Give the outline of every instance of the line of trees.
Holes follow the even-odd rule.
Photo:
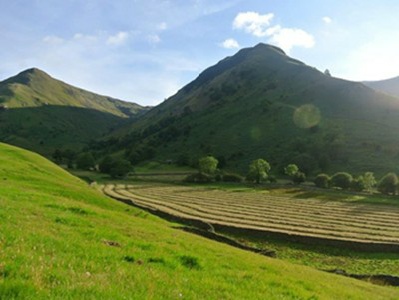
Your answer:
[[[113,178],[119,178],[124,177],[134,170],[132,165],[130,161],[126,159],[122,158],[118,158],[110,156],[105,156],[101,161],[97,162],[98,161],[91,152],[85,152],[78,154],[71,150],[61,150],[57,149],[53,152],[52,156],[54,160],[57,164],[67,164],[68,168],[72,169],[76,167],[78,169],[82,170],[99,171],[102,173],[110,175]]]
[[[338,188],[344,190],[349,190],[359,192],[363,191],[371,193],[377,189],[381,193],[387,195],[395,195],[399,193],[399,180],[397,174],[390,172],[377,181],[372,172],[366,172],[357,178],[346,172],[338,172],[331,176],[324,173],[318,174],[313,181],[316,186],[320,188]],[[265,181],[272,182],[276,182],[276,178],[270,174],[271,167],[267,160],[261,158],[254,160],[250,163],[247,175],[244,177],[236,173],[226,173],[217,168],[221,165],[218,159],[212,156],[207,156],[199,159],[198,164],[198,173],[189,175],[185,180],[189,182],[205,183],[214,181],[233,182],[241,182],[246,181],[259,184]],[[78,154],[70,150],[61,151],[57,149],[52,155],[54,160],[59,164],[66,163],[70,169],[75,167],[84,170],[97,170],[114,178],[126,177],[133,170],[133,166],[130,160],[122,158],[117,158],[110,156],[104,157],[97,165],[96,160],[90,151]],[[294,184],[300,184],[306,181],[306,174],[300,170],[296,164],[289,164],[284,169],[284,173],[291,179]]]
[[[218,169],[219,162],[214,156],[207,156],[206,157],[200,158],[198,162],[198,173],[192,174],[186,177],[186,182],[203,183],[215,181],[232,182],[242,182],[245,180],[254,183],[259,184],[266,181],[271,182],[276,182],[276,178],[270,174],[271,167],[268,161],[264,159],[258,159],[254,160],[250,163],[247,175],[244,177],[236,173],[227,173]],[[299,170],[298,166],[291,164],[285,168],[285,172],[295,184],[300,184],[306,180],[305,174]]]
[[[330,177],[323,173],[316,176],[314,182],[317,187],[324,188],[340,188],[344,190],[350,190],[359,192],[363,191],[371,193],[376,189],[381,193],[387,195],[396,195],[399,190],[399,182],[398,177],[395,173],[389,172],[378,181],[378,183],[372,172],[366,172],[356,178],[350,174],[345,172],[339,172]]]
[[[370,193],[374,192],[376,188],[381,193],[387,195],[396,195],[399,191],[399,181],[398,176],[394,173],[389,173],[384,176],[378,182],[372,172],[366,172],[357,178],[346,172],[338,172],[331,176],[323,173],[316,176],[313,183],[320,188],[338,188],[344,190],[349,190],[359,192],[363,191]],[[254,160],[250,163],[248,172],[245,178],[238,174],[234,173],[227,173],[223,172],[218,169],[218,160],[212,156],[207,156],[200,159],[198,163],[198,173],[190,175],[185,180],[191,182],[202,183],[215,181],[234,182],[239,182],[246,181],[258,184],[265,181],[276,182],[276,179],[270,174],[271,166],[265,159],[258,159]],[[306,181],[306,175],[294,164],[289,164],[284,169],[284,173],[291,179],[294,184],[300,184]]]

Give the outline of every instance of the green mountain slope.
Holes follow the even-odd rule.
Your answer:
[[[201,155],[212,154],[225,160],[228,168],[245,170],[250,160],[263,157],[269,160],[277,171],[290,163],[295,163],[308,173],[315,173],[321,171],[333,171],[341,169],[357,172],[368,170],[379,172],[392,171],[392,166],[399,165],[399,137],[396,133],[399,128],[399,99],[375,91],[360,83],[347,81],[328,76],[305,64],[289,57],[282,50],[262,43],[254,47],[240,50],[236,55],[227,58],[206,70],[195,80],[183,88],[176,94],[146,114],[143,118],[119,131],[117,137],[121,139],[120,145],[115,145],[112,151],[117,151],[118,147],[127,145],[128,152],[141,147],[154,147],[156,158],[177,160],[181,156],[194,160]]]
[[[151,216],[144,212],[107,198],[78,179],[36,154],[0,143],[0,299],[245,299],[398,299],[399,291],[394,288],[375,286],[368,283],[322,272],[233,248],[175,229],[175,225]]]
[[[394,96],[399,97],[399,76],[397,77],[385,80],[377,81],[368,81],[362,82],[366,85],[376,90],[381,91]]]
[[[10,108],[15,108],[38,107],[46,105],[77,107],[92,109],[112,114],[117,116],[124,117],[135,116],[146,110],[145,108],[135,103],[127,102],[95,94],[72,86],[53,78],[44,72],[36,68],[32,68],[24,71],[15,76],[8,79],[0,83],[0,103]]]
[[[47,155],[57,148],[72,149],[76,150],[85,145],[91,140],[106,134],[130,118],[135,118],[145,112],[148,108],[132,103],[122,101],[103,96],[97,95],[69,85],[53,78],[39,69],[29,69],[0,83],[0,140],[30,149]]]

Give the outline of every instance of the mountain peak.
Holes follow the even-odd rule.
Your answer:
[[[28,75],[29,76],[38,76],[51,77],[51,76],[42,70],[34,67],[21,72],[17,75],[17,77],[20,76]]]
[[[45,73],[45,72],[35,67],[34,67],[27,69],[19,73],[20,74],[27,73],[31,74],[34,73],[32,74],[37,73]]]
[[[185,86],[182,90],[187,93],[198,87],[210,82],[222,74],[234,70],[247,66],[247,70],[251,68],[257,72],[262,69],[268,69],[271,71],[276,71],[285,68],[288,64],[290,69],[293,66],[305,66],[305,64],[286,55],[286,53],[281,49],[273,45],[262,43],[255,45],[256,46],[240,49],[235,55],[227,57],[219,62],[215,65],[203,71],[197,78],[197,79]]]
[[[25,70],[10,78],[4,81],[4,83],[18,83],[20,84],[29,85],[33,78],[34,79],[39,79],[37,78],[48,79],[52,77],[45,72],[37,68],[28,68],[30,69]]]
[[[251,48],[249,49],[257,50],[261,50],[274,51],[274,52],[276,51],[280,53],[281,54],[286,55],[286,53],[280,48],[276,46],[270,45],[272,44],[259,43],[258,44]]]
[[[45,72],[37,68],[30,68],[4,81],[0,82],[0,102],[6,104],[9,108],[24,107],[38,107],[47,105],[86,108],[116,115],[122,117],[131,117],[147,110],[135,103],[129,102],[125,102],[120,100],[105,96],[98,95],[70,85],[52,77]]]

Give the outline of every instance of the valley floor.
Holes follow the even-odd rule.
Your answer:
[[[284,260],[271,258],[245,251],[179,230],[180,224],[167,222],[140,209],[120,203],[104,196],[92,187],[36,154],[0,143],[0,299],[307,299],[399,299],[399,292],[397,288],[373,285],[369,283],[324,272]]]
[[[399,276],[398,262],[399,234],[398,227],[399,206],[387,200],[382,202],[379,197],[361,196],[329,191],[311,191],[297,187],[285,188],[253,188],[240,185],[214,185],[202,186],[175,184],[136,182],[128,184],[109,184],[102,187],[107,195],[145,209],[158,215],[201,228],[205,231],[213,230],[242,244],[264,251],[272,251],[279,258],[292,262],[310,266],[323,270],[333,270],[361,275],[382,275]]]

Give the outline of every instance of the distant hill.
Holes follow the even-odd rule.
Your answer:
[[[48,155],[56,148],[77,149],[85,145],[91,140],[108,133],[130,118],[135,118],[147,111],[148,107],[143,107],[135,103],[126,102],[108,97],[95,94],[72,86],[53,78],[41,70],[33,68],[22,72],[15,76],[0,82],[0,140]]]
[[[394,96],[399,97],[399,76],[397,77],[385,80],[377,81],[364,81],[363,83],[368,86],[372,88],[386,93]]]
[[[240,50],[235,56],[228,57],[201,73],[198,78],[181,89],[178,93],[150,111],[138,121],[119,130],[109,142],[109,152],[124,150],[133,162],[141,157],[145,159],[151,156],[163,160],[174,160],[182,163],[195,162],[199,156],[211,154],[227,164],[224,168],[245,171],[251,159],[263,157],[271,162],[275,172],[281,172],[284,166],[290,163],[296,163],[309,174],[324,171],[346,170],[355,172],[372,171],[379,173],[399,169],[399,99],[376,91],[362,84],[331,77],[285,54],[281,49],[265,44],[260,44],[254,47]]]

